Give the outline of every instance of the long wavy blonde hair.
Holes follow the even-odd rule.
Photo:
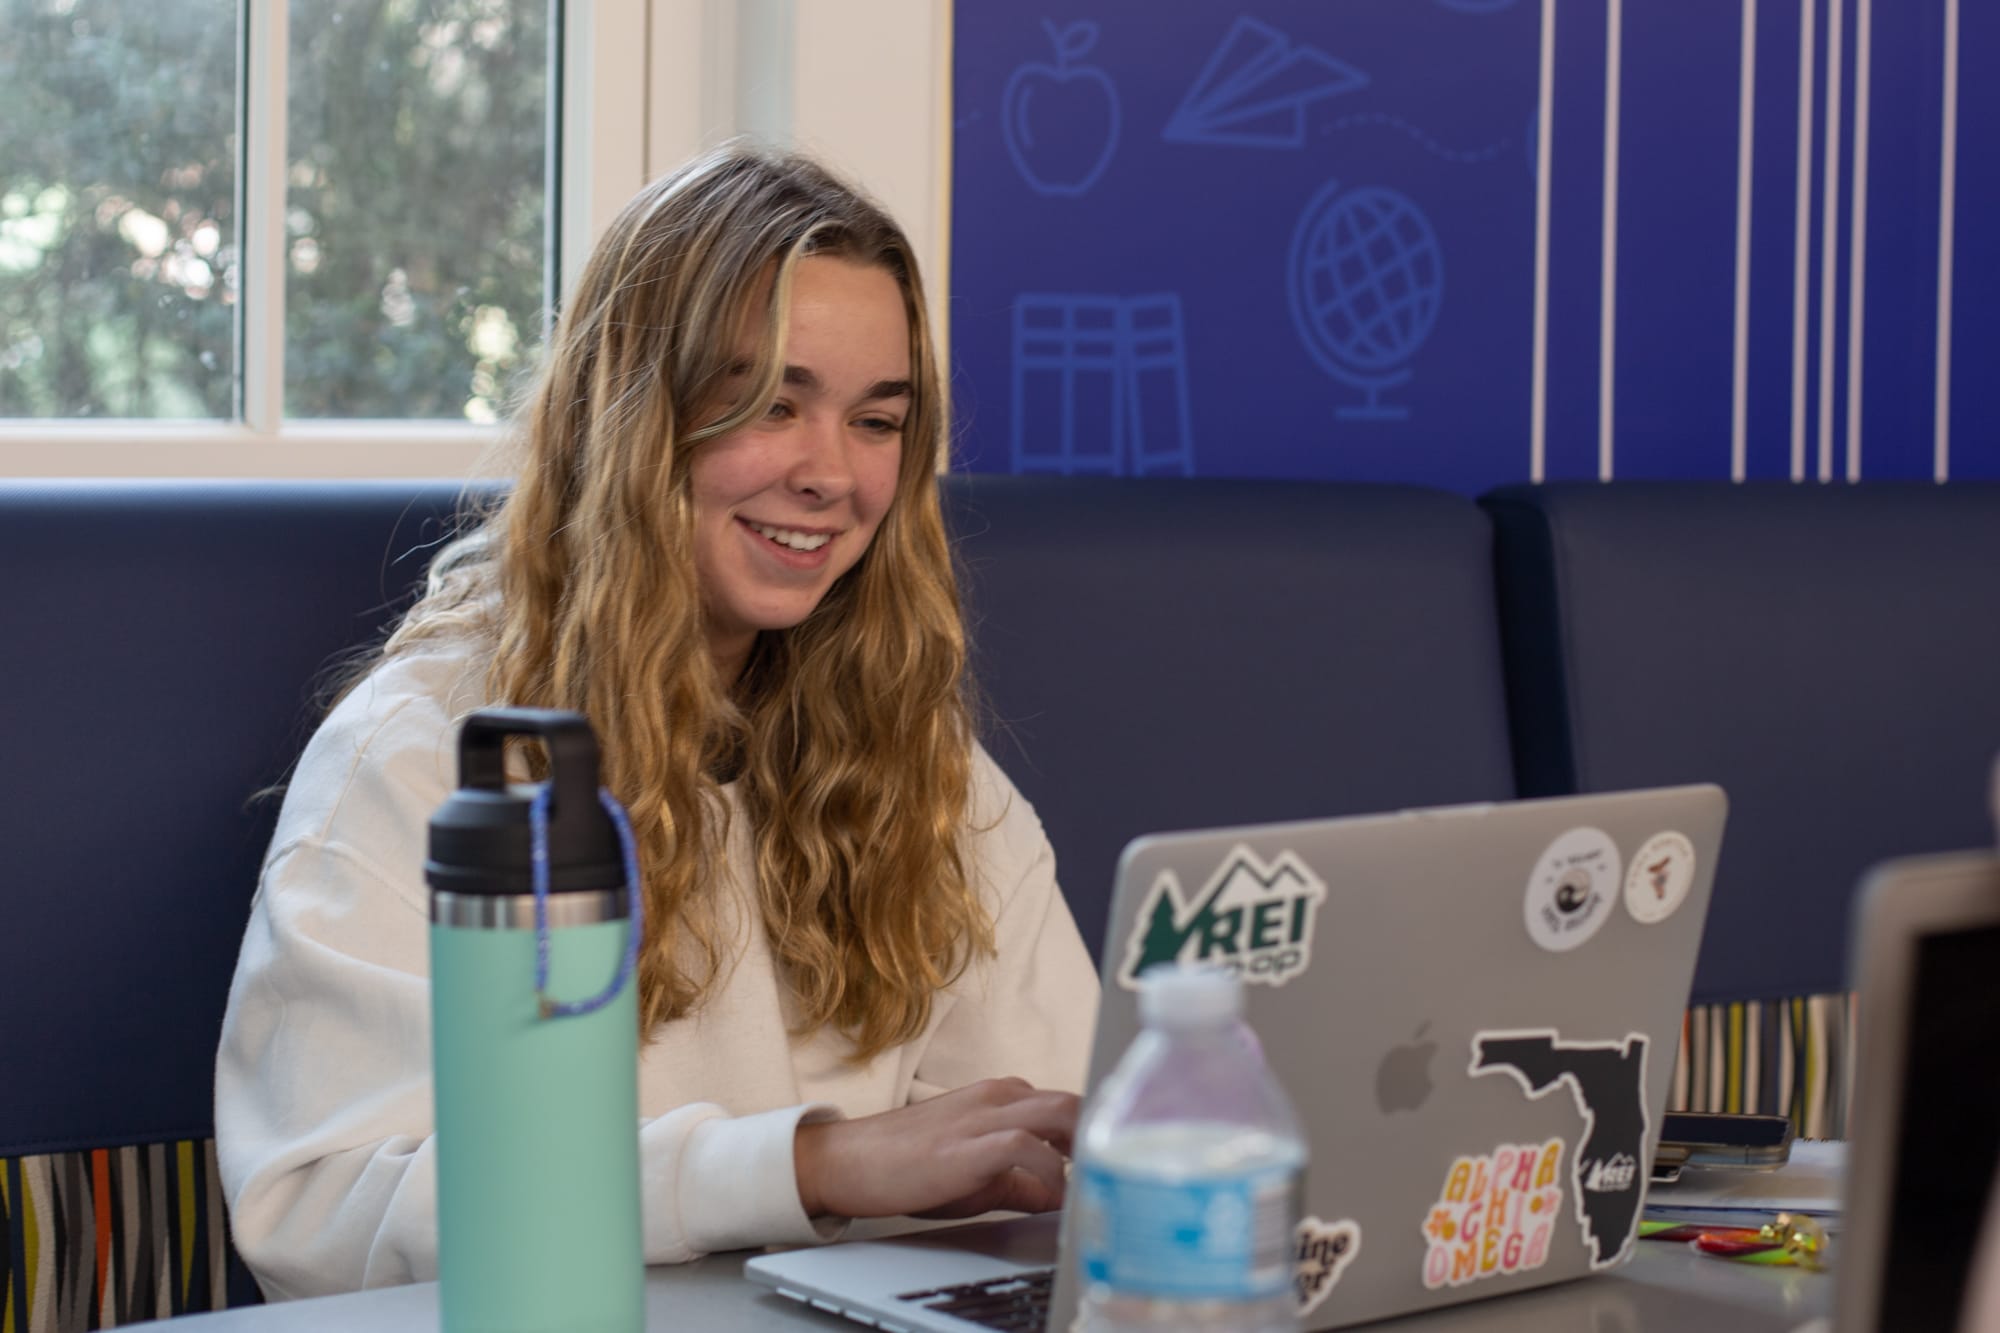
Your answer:
[[[992,927],[960,853],[972,774],[963,626],[934,472],[948,421],[915,259],[906,237],[881,209],[807,159],[734,146],[705,156],[643,190],[608,227],[584,270],[516,424],[517,481],[503,503],[434,560],[427,592],[384,646],[385,657],[443,637],[469,635],[491,654],[486,693],[495,702],[583,711],[600,736],[606,784],[630,811],[648,906],[638,984],[643,1029],[694,1012],[730,958],[717,892],[728,813],[721,782],[733,773],[754,844],[755,894],[775,961],[797,1000],[797,1031],[843,1030],[862,1061],[921,1032],[936,992],[992,946]],[[798,627],[761,634],[738,681],[722,680],[708,648],[693,555],[689,461],[704,443],[758,418],[779,388],[792,274],[805,255],[831,255],[884,268],[899,282],[908,319],[913,387],[895,497],[867,552]],[[766,338],[754,355],[747,392],[728,386],[751,304],[769,280]]]

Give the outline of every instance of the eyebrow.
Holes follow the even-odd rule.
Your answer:
[[[871,384],[860,396],[861,402],[909,396],[912,392],[911,382],[906,379],[884,379]],[[784,367],[781,377],[783,383],[815,393],[823,392],[825,387],[819,376],[810,368],[789,364]]]
[[[906,379],[879,381],[869,387],[862,396],[862,402],[913,396],[912,383]]]
[[[873,401],[913,396],[913,385],[909,379],[884,379],[871,384],[860,396],[860,401]],[[780,376],[784,384],[815,393],[824,392],[825,386],[817,373],[807,367],[787,363]],[[730,366],[727,373],[733,377],[750,373],[751,365],[746,361],[739,361]]]

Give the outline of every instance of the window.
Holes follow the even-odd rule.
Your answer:
[[[924,253],[935,318],[943,323],[951,8],[934,0],[574,0],[0,0],[0,77],[10,93],[7,132],[0,135],[0,476],[454,477],[495,461],[486,453],[562,286],[604,225],[644,182],[736,132],[806,145],[886,200]]]
[[[556,43],[551,0],[295,0],[181,0],[165,5],[119,0],[0,0],[0,78],[10,90],[9,134],[0,143],[0,418],[226,422],[389,419],[489,423],[503,413],[512,376],[530,359],[553,289],[551,70]]]
[[[231,411],[235,370],[233,310],[238,280],[236,120],[237,25],[234,0],[187,0],[182,4],[146,6],[76,0],[0,0],[0,85],[10,89],[9,133],[0,144],[0,417],[226,417]]]
[[[527,359],[552,300],[548,176],[551,25],[548,0],[302,0],[291,11],[286,212],[284,414],[304,418],[410,418],[491,423],[504,413],[509,380]]]

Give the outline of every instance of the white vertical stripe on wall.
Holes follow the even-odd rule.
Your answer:
[[[1824,137],[1823,141],[1821,295],[1819,318],[1820,356],[1818,394],[1818,479],[1823,482],[1832,480],[1833,387],[1838,261],[1839,193],[1844,0],[1829,0],[1828,15]]]
[[[1731,480],[1741,482],[1747,474],[1747,375],[1755,107],[1754,98],[1757,0],[1743,0],[1739,88],[1739,123],[1732,388]]]
[[[1617,239],[1623,0],[1608,0],[1607,15],[1601,294],[1599,430],[1599,480],[1608,482],[1613,477]]]
[[[1809,296],[1811,180],[1812,113],[1815,69],[1813,58],[1816,20],[1816,0],[1801,0],[1799,80],[1795,212],[1793,363],[1791,418],[1791,480],[1802,481],[1805,476],[1806,375]]]
[[[1955,232],[1955,191],[1957,156],[1957,112],[1959,56],[1959,0],[1946,0],[1941,176],[1940,181],[1940,223],[1936,349],[1934,478],[1942,484],[1949,476],[1950,390],[1952,339],[1952,292]]]
[[[1865,284],[1871,87],[1872,0],[1857,0],[1855,41],[1856,45],[1855,120],[1851,199],[1852,232],[1849,275],[1850,300],[1848,334],[1847,425],[1847,480],[1854,483],[1861,479]]]
[[[1537,120],[1535,255],[1535,293],[1533,323],[1530,456],[1529,479],[1537,484],[1546,478],[1547,349],[1549,287],[1550,189],[1553,130],[1553,83],[1556,0],[1543,0]]]

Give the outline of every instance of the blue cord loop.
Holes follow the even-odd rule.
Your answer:
[[[625,811],[608,789],[600,788],[597,796],[617,832],[623,858],[628,899],[628,940],[618,971],[605,990],[590,999],[564,1003],[548,996],[550,937],[547,916],[550,871],[547,844],[548,809],[552,784],[541,784],[530,804],[532,886],[535,902],[536,956],[535,991],[541,1018],[589,1015],[612,1001],[632,977],[636,965],[642,929],[643,908],[635,840]]]

